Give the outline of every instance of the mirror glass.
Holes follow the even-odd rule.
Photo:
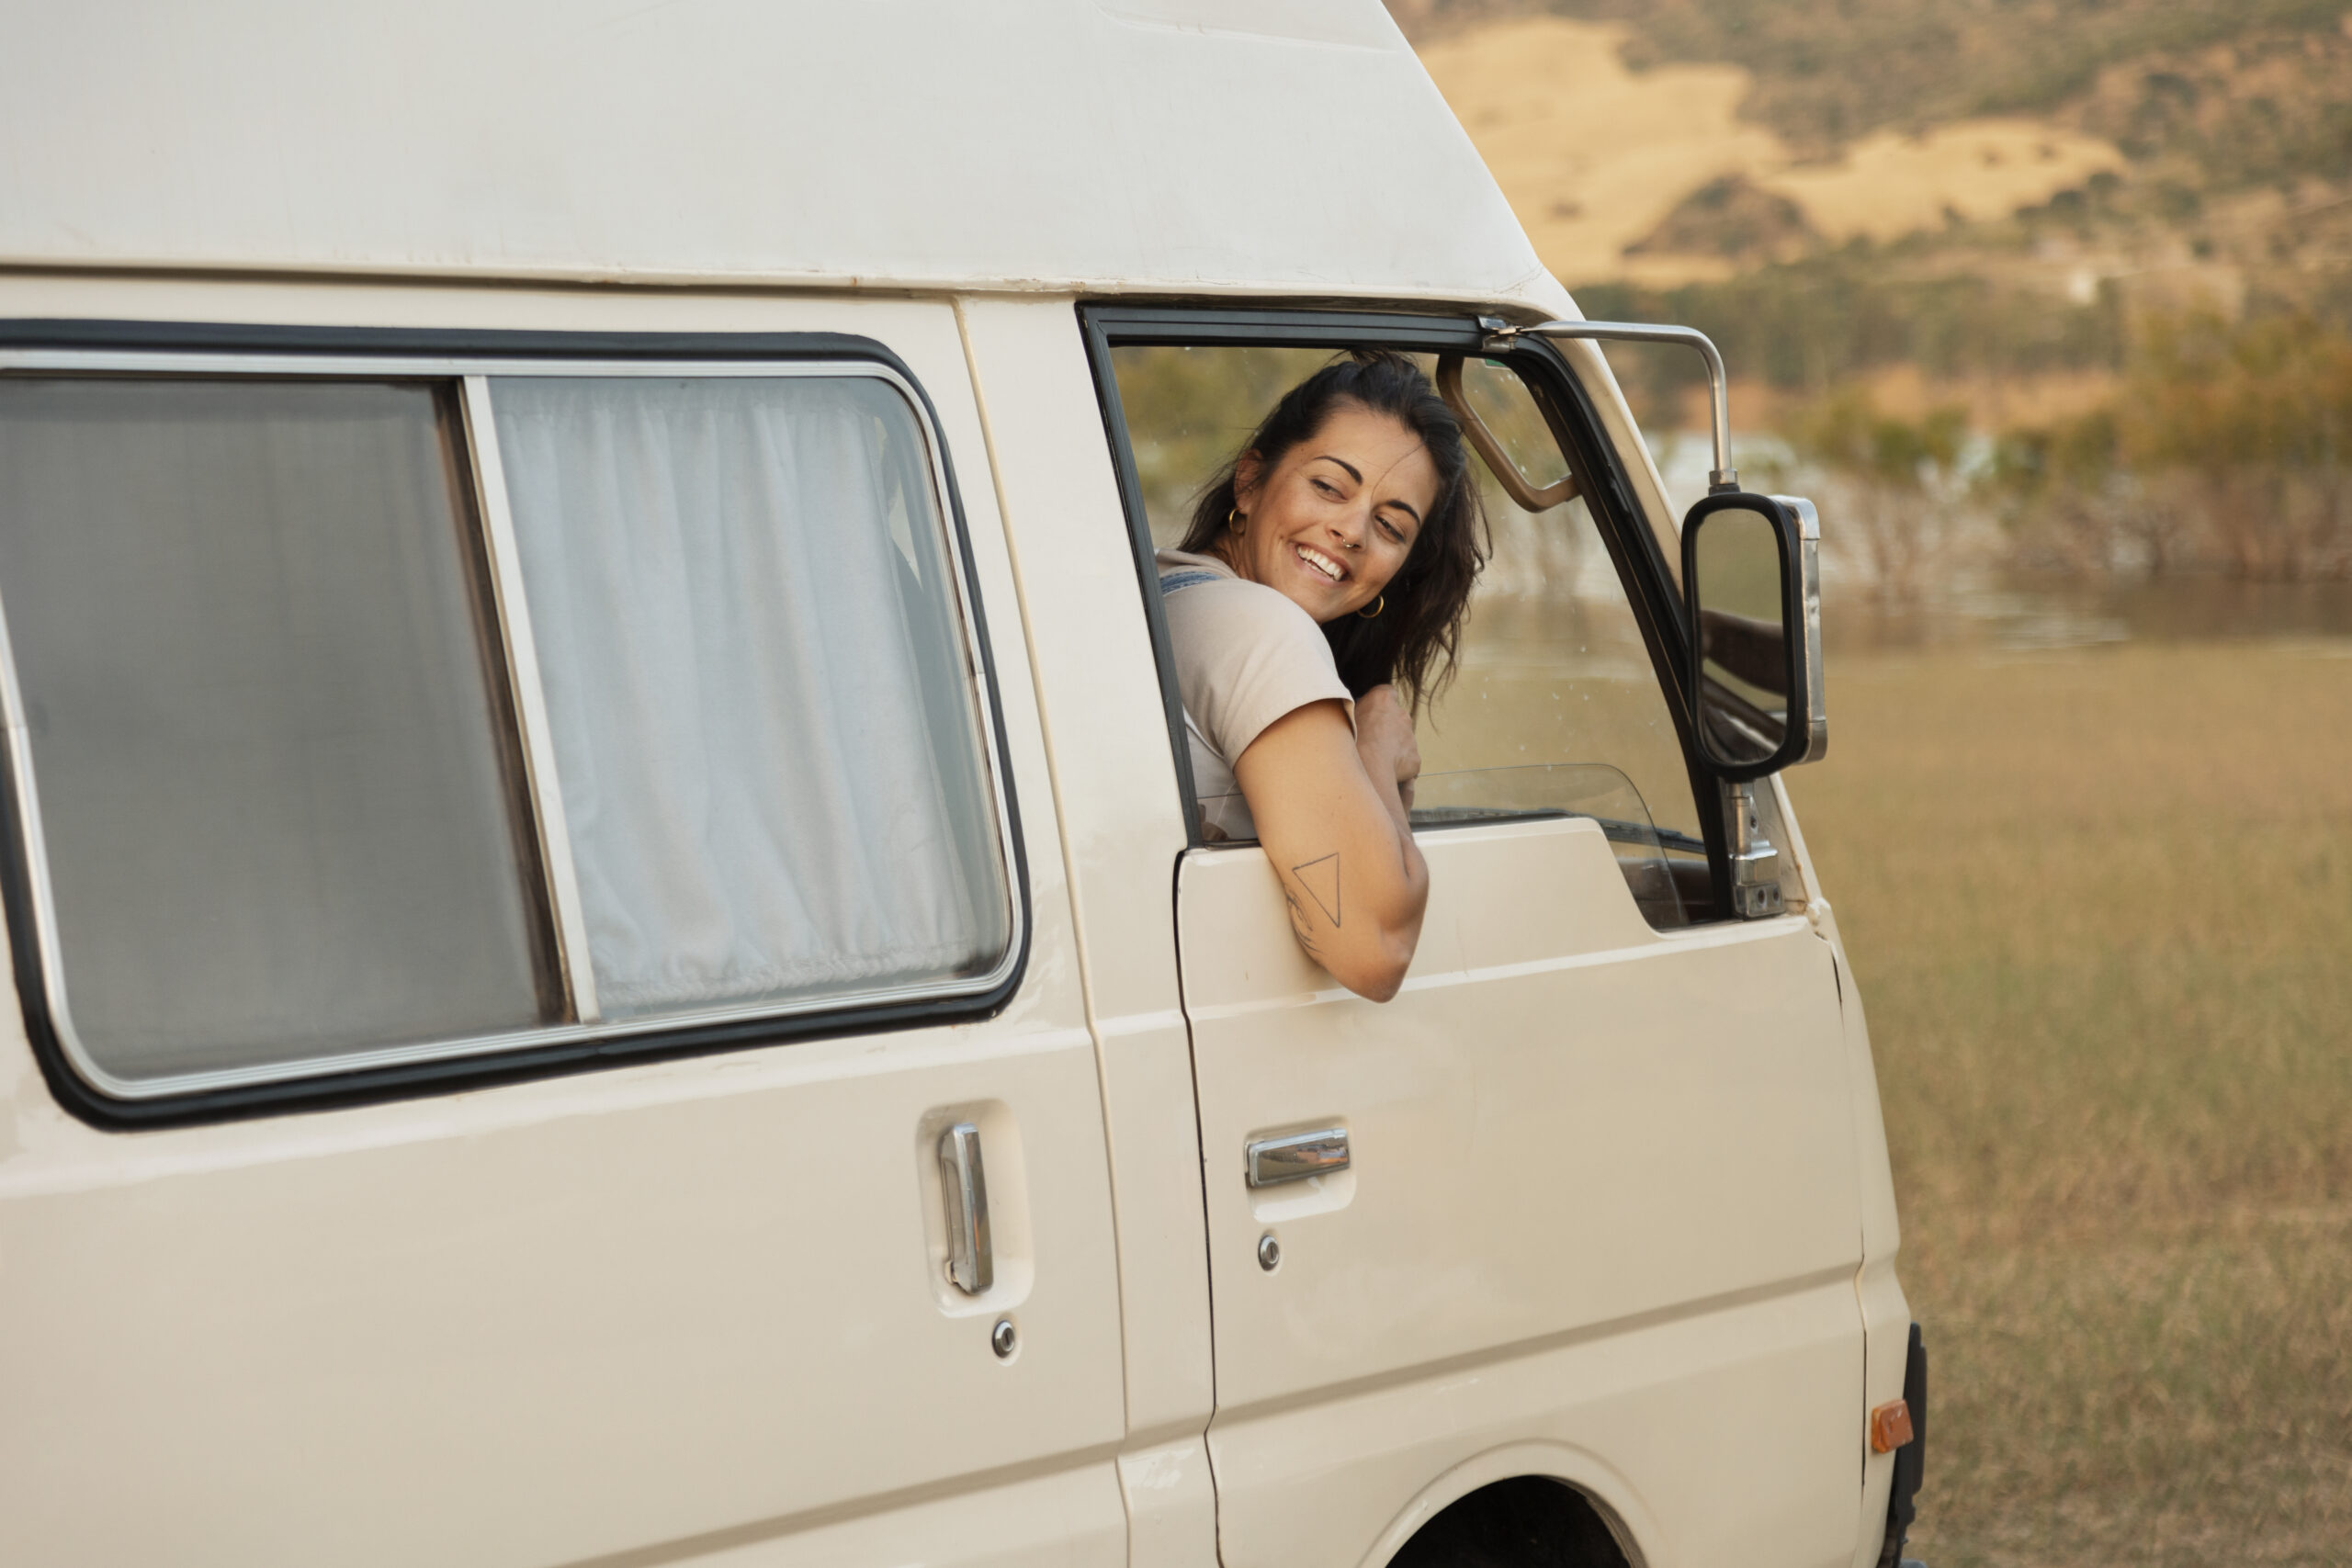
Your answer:
[[[1692,590],[1701,637],[1700,723],[1709,749],[1723,761],[1734,764],[1761,762],[1780,749],[1786,732],[1790,679],[1781,548],[1775,521],[1761,512],[1728,507],[1694,520]]]

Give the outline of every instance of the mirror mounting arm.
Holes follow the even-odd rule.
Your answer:
[[[1779,852],[1765,836],[1755,808],[1755,782],[1746,781],[1724,784],[1731,833],[1730,860],[1732,901],[1735,914],[1743,920],[1768,918],[1783,912],[1784,901],[1779,877]]]
[[[1705,362],[1710,384],[1713,464],[1709,475],[1709,494],[1737,492],[1739,478],[1730,460],[1727,378],[1721,354],[1707,335],[1690,327],[1666,324],[1556,320],[1524,327],[1512,327],[1499,318],[1481,317],[1480,325],[1487,333],[1487,350],[1492,353],[1506,352],[1512,339],[1522,336],[1631,342],[1678,344],[1699,351]]]

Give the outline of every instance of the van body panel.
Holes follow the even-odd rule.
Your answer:
[[[1849,1423],[1859,1387],[1849,1282],[1814,1280],[1789,1292],[1526,1348],[1504,1358],[1451,1363],[1412,1379],[1338,1391],[1328,1402],[1267,1409],[1219,1426],[1215,1434],[1225,1568],[1379,1564],[1444,1505],[1489,1482],[1527,1474],[1550,1475],[1588,1492],[1628,1540],[1630,1561],[1645,1568],[1761,1562],[1842,1568],[1853,1552],[1854,1467],[1848,1449],[1840,1488],[1827,1495],[1814,1461],[1787,1433]]]
[[[1419,833],[1432,887],[1421,942],[1398,998],[1372,1005],[1341,990],[1292,943],[1272,867],[1257,849],[1193,851],[1179,883],[1180,930],[1201,1094],[1216,1318],[1219,1414],[1540,1337],[1857,1269],[1860,1262],[1841,1032],[1826,950],[1796,917],[1659,934],[1640,919],[1598,823],[1576,818]],[[1338,1175],[1252,1190],[1244,1183],[1244,1145],[1278,1128],[1326,1120],[1349,1127],[1352,1166]],[[1269,1277],[1253,1261],[1260,1234],[1283,1236],[1282,1267]]]
[[[928,1568],[1016,1568],[1118,1562],[1125,1529],[1118,1492],[1101,1465],[1090,1465],[992,1484],[981,1493],[924,1498],[882,1511],[780,1533],[757,1528],[723,1534],[690,1544],[692,1557],[633,1556],[619,1560],[624,1563],[690,1562],[697,1568],[869,1568],[877,1563],[920,1562]]]
[[[27,154],[0,161],[0,261],[17,265],[229,268],[594,281],[1175,291],[1230,288],[1374,297],[1504,296],[1550,279],[1476,152],[1377,0],[1327,0],[1325,25],[1236,29],[1230,5],[1099,6],[1092,0],[1025,0],[980,7],[938,0],[807,7],[718,0],[689,6],[418,4],[325,9],[278,0],[187,12],[97,0],[71,9],[10,5],[0,82],[0,137]],[[1243,176],[1275,157],[1317,172],[1313,183]],[[1394,221],[1399,191],[1414,192],[1415,222]],[[1052,83],[1051,92],[1005,92],[1012,82]]]
[[[1180,798],[1169,768],[1167,728],[1151,699],[1159,682],[1114,473],[1102,437],[1102,419],[1071,298],[1028,300],[997,297],[957,300],[989,436],[1030,641],[1029,660],[1053,747],[1053,776],[1063,798],[1063,829],[1072,841],[1076,893],[1089,912],[1085,933],[1091,998],[1106,1019],[1167,1015],[1181,1025],[1174,941],[1164,908],[1135,904],[1145,886],[1164,901],[1172,863],[1187,842]]]
[[[1027,656],[959,333],[945,303],[770,301],[684,312],[747,330],[851,332],[888,344],[927,389],[959,475],[977,594],[988,606],[1008,766],[1023,815],[1034,947],[1020,989],[988,1021],[802,1042],[340,1110],[124,1134],[75,1120],[52,1100],[13,1007],[0,1033],[0,1254],[10,1260],[0,1314],[0,1561],[558,1562],[638,1551],[690,1557],[702,1542],[769,1540],[928,1495],[967,1561],[1123,1562],[1114,1453],[1124,1433],[1117,1283],[1101,1098]],[[279,316],[370,326],[537,322],[592,333],[678,319],[677,304],[625,294],[484,302],[447,295],[385,312],[368,291],[287,291]],[[956,1117],[982,1126],[996,1212],[997,1285],[969,1301],[941,1280],[945,1224],[933,1140]],[[266,288],[121,290],[2,279],[0,314],[136,315],[141,295],[235,321]],[[1046,1520],[994,1489],[1053,1476],[1093,1502]],[[989,1343],[1000,1315],[1018,1324],[1018,1353],[1001,1359]]]
[[[1871,1410],[1904,1396],[1910,1331],[1914,1319],[1889,1255],[1867,1260],[1857,1282],[1864,1326],[1866,1345],[1864,1405]],[[1893,1488],[1896,1454],[1866,1452],[1860,1513],[1854,1568],[1871,1568],[1883,1540]]]
[[[1377,1008],[1338,988],[1295,948],[1272,868],[1258,849],[1193,851],[1179,874],[1180,941],[1200,1098],[1216,1331],[1218,1417],[1212,1430],[1227,1564],[1297,1560],[1250,1525],[1281,1505],[1255,1498],[1261,1423],[1314,1427],[1317,1464],[1335,1476],[1375,1461],[1382,1438],[1347,1408],[1356,1391],[1409,1384],[1428,1397],[1430,1425],[1462,1394],[1444,1371],[1511,1383],[1521,1361],[1572,1339],[1609,1344],[1634,1325],[1703,1318],[1727,1360],[1754,1363],[1762,1381],[1732,1425],[1772,1450],[1773,1483],[1747,1496],[1758,1511],[1727,1529],[1760,1562],[1841,1560],[1849,1546],[1863,1345],[1851,1283],[1861,1250],[1845,1051],[1828,951],[1800,916],[1661,934],[1641,919],[1599,823],[1558,819],[1420,833],[1432,888],[1419,948],[1398,998]],[[1250,1140],[1322,1124],[1349,1130],[1352,1165],[1339,1174],[1252,1190],[1241,1157]],[[1813,1305],[1802,1393],[1777,1380],[1798,1362],[1746,1336],[1764,1333],[1747,1304],[1801,1298]],[[1826,1537],[1790,1529],[1825,1507],[1840,1520]],[[1271,1273],[1255,1256],[1268,1233],[1282,1249]],[[1311,1561],[1353,1561],[1335,1545]]]
[[[1177,1440],[1123,1452],[1117,1461],[1129,1527],[1129,1568],[1210,1568],[1217,1560],[1215,1474],[1204,1435],[1197,1431]]]
[[[5,1404],[0,1557],[16,1562],[181,1561],[191,1540],[221,1562],[560,1562],[674,1542],[1009,1468],[1033,1468],[1116,1443],[1118,1354],[1091,1055],[1080,1032],[1009,1018],[997,1043],[947,1031],[891,1043],[831,1042],[601,1077],[593,1110],[565,1084],[491,1091],[501,1111],[426,1100],[270,1123],[142,1134],[136,1150],[76,1148],[118,1138],[73,1123],[16,1152],[0,1177],[0,1247],[38,1290],[8,1292],[0,1350]],[[933,1287],[917,1128],[936,1107],[1003,1105],[1019,1146],[991,1148],[1001,1213],[1020,1171],[1028,1235],[1027,1282],[996,1303],[1023,1325],[1020,1360],[1001,1366],[987,1347],[991,1315],[946,1315]],[[16,1087],[40,1089],[18,1043]],[[526,1104],[574,1100],[525,1121]]]
[[[992,297],[956,300],[1021,595],[1068,864],[1072,919],[1084,960],[1090,1021],[1099,1055],[1117,1235],[1127,1431],[1117,1466],[1128,1516],[1130,1568],[1193,1568],[1216,1562],[1216,1495],[1204,1435],[1214,1401],[1206,1246],[1190,1043],[1180,1001],[1167,873],[1187,843],[1178,800],[1166,769],[1166,733],[1146,694],[1158,683],[1107,450],[1091,436],[1102,424],[1071,298],[1028,300]]]
[[[1127,1344],[1127,1419],[1134,1442],[1204,1430],[1213,1398],[1206,1263],[1190,1047],[1182,1016],[1170,912],[1169,874],[1187,841],[1153,693],[1158,683],[1114,477],[1071,300],[997,299],[959,300],[1018,571],[1044,721],[1052,739],[1058,816],[1072,866],[1071,897],[1086,956],[1093,1025],[1099,1038],[1119,1238],[1123,1318]]]
[[[1821,884],[1781,777],[1769,781],[1777,797],[1786,853],[1805,895],[1804,912],[1829,950],[1839,971],[1840,1013],[1853,1099],[1858,1190],[1860,1202],[1863,1263],[1855,1282],[1866,1338],[1864,1407],[1869,1410],[1903,1396],[1913,1314],[1894,1267],[1900,1238],[1888,1141],[1863,1003],[1831,903],[1819,893]],[[1872,1568],[1882,1543],[1896,1456],[1866,1450],[1860,1518],[1853,1568]]]

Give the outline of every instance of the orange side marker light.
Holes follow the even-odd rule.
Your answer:
[[[1870,1438],[1872,1450],[1879,1453],[1889,1453],[1910,1442],[1914,1435],[1912,1419],[1905,1400],[1897,1399],[1872,1409],[1870,1418]]]

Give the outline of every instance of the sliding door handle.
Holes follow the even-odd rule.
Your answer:
[[[978,1295],[989,1289],[993,1281],[992,1247],[985,1175],[978,1128],[969,1122],[954,1124],[943,1134],[937,1150],[945,1202],[949,1253],[946,1269],[948,1280],[966,1294]]]
[[[1329,1128],[1250,1142],[1246,1147],[1248,1186],[1259,1188],[1347,1170],[1351,1163],[1349,1134],[1345,1128]]]

